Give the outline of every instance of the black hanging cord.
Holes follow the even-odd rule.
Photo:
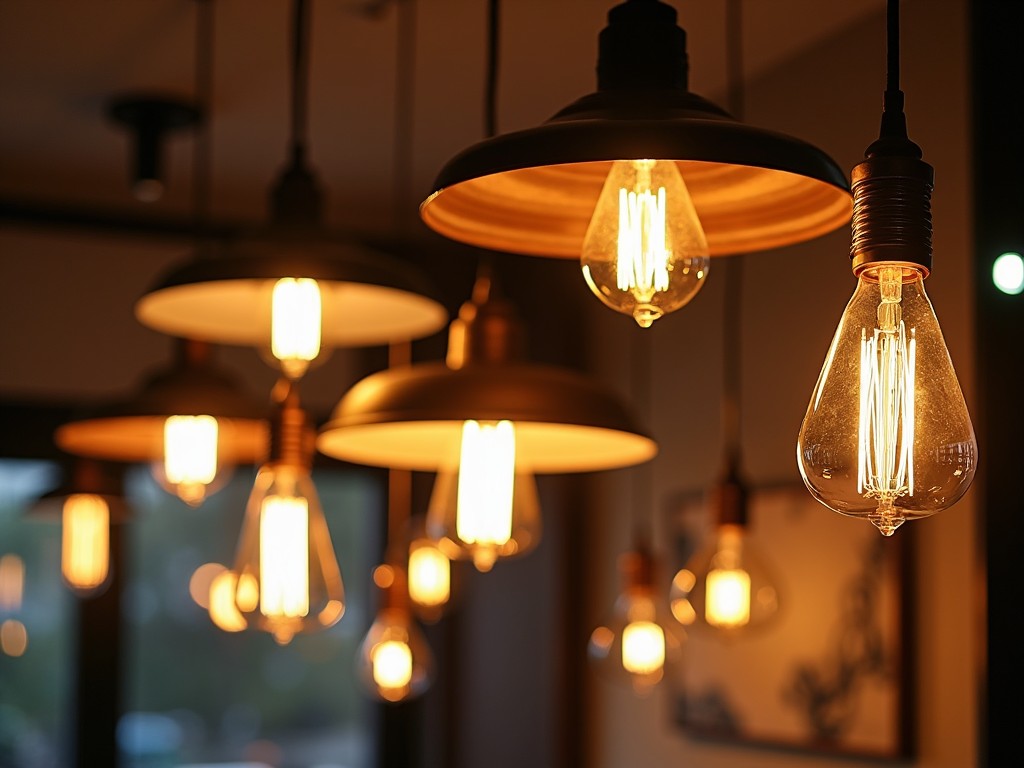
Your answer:
[[[920,150],[909,141],[904,110],[904,95],[900,88],[900,9],[899,0],[887,0],[886,29],[887,57],[886,89],[884,93],[882,117],[879,140],[870,146],[867,154],[908,154],[920,157]]]
[[[197,224],[204,223],[210,216],[210,179],[212,165],[210,131],[210,117],[212,105],[214,29],[213,0],[196,0],[196,9],[194,87],[196,104],[202,116],[200,124],[195,131],[193,143],[193,214]]]
[[[305,158],[307,137],[307,111],[309,76],[309,43],[310,15],[307,0],[294,0],[292,36],[293,40],[292,59],[291,130],[290,142],[292,162],[297,165],[301,165]]]
[[[724,265],[725,269],[723,307],[723,387],[722,408],[723,448],[727,471],[738,471],[741,446],[742,316],[742,291],[744,256],[738,255],[729,258]],[[742,20],[742,0],[726,0],[726,45],[728,102],[729,110],[737,119],[742,119],[745,108]]]
[[[413,132],[415,101],[416,41],[416,0],[398,0],[397,7],[395,105],[393,194],[394,198],[394,221],[396,226],[401,226],[405,212],[412,199],[413,145]]]
[[[385,550],[386,558],[390,563],[400,563],[404,560],[405,528],[412,510],[412,471],[390,468],[388,472],[388,485],[387,538]],[[388,357],[389,369],[404,367],[411,364],[411,341],[391,343],[388,348]]]
[[[488,7],[487,65],[485,91],[484,124],[485,137],[489,138],[497,135],[497,95],[498,83],[500,31],[500,17],[501,11],[500,0],[489,0]]]

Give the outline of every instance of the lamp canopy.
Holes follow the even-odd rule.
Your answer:
[[[57,487],[42,495],[28,508],[26,516],[31,519],[41,521],[60,521],[64,503],[70,496],[82,494],[102,497],[107,504],[110,523],[118,523],[127,522],[131,515],[123,493],[123,472],[121,467],[105,462],[83,457],[74,457],[68,465],[63,480]]]
[[[156,461],[164,456],[164,426],[167,418],[174,415],[210,415],[220,423],[218,453],[221,459],[233,463],[252,463],[262,458],[267,448],[267,409],[250,401],[247,395],[227,373],[213,365],[211,358],[212,350],[208,344],[192,340],[178,340],[176,360],[171,365],[158,371],[148,378],[136,396],[101,407],[88,416],[65,424],[56,430],[55,439],[60,448],[75,455],[119,461]]]
[[[509,302],[491,296],[487,279],[478,280],[473,301],[466,303],[451,328],[447,363],[415,364],[381,371],[360,381],[342,398],[318,439],[317,448],[328,455],[357,463],[427,471],[457,467],[464,422],[468,420],[514,422],[517,464],[534,473],[558,473],[618,468],[650,460],[658,450],[654,441],[640,430],[623,402],[584,376],[562,368],[534,364],[521,360],[522,330]]]
[[[814,238],[837,228],[850,220],[852,205],[845,174],[827,154],[800,139],[740,123],[719,107],[687,90],[688,71],[685,32],[676,25],[676,10],[657,0],[628,0],[609,11],[609,23],[599,36],[598,90],[572,103],[540,126],[487,139],[459,153],[443,167],[420,211],[425,223],[440,234],[478,247],[548,257],[577,258],[602,188],[614,161],[651,159],[676,161],[705,233],[710,255],[719,256],[775,248]]]

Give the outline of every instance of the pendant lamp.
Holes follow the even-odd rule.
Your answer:
[[[887,0],[888,68],[880,137],[867,148],[865,160],[853,169],[854,215],[850,259],[858,285],[841,318],[799,432],[797,447],[798,468],[809,491],[820,502],[837,513],[870,521],[887,537],[906,521],[930,516],[955,504],[968,490],[977,469],[978,449],[970,416],[933,308],[923,286],[932,268],[932,220],[930,203],[935,170],[922,159],[922,150],[908,138],[903,93],[899,87],[899,0]]]
[[[151,462],[157,482],[192,506],[200,504],[207,495],[221,486],[231,464],[252,464],[264,456],[267,442],[266,409],[252,401],[228,374],[213,365],[211,348],[207,343],[191,340],[176,340],[176,359],[171,365],[152,374],[135,397],[102,407],[90,415],[63,425],[56,430],[55,439],[60,448],[74,455],[125,462]]]
[[[579,259],[603,188],[621,162],[673,161],[690,196],[711,257],[786,246],[830,232],[850,220],[851,202],[845,176],[828,154],[796,138],[739,123],[719,107],[689,91],[685,32],[676,25],[676,10],[657,0],[628,0],[610,10],[607,27],[599,34],[598,90],[569,105],[540,126],[487,139],[454,156],[439,172],[432,192],[420,206],[424,223],[447,237],[484,248],[540,256]]]
[[[442,328],[448,317],[426,277],[410,265],[364,247],[332,237],[322,226],[324,195],[306,161],[306,108],[309,20],[306,0],[295,0],[290,161],[271,191],[271,224],[260,234],[229,245],[226,256],[198,257],[167,272],[136,304],[136,315],[141,323],[163,333],[264,349],[273,354],[285,375],[292,379],[302,376],[322,347],[373,345],[425,336]]]
[[[121,472],[111,465],[90,459],[75,458],[64,482],[55,489],[45,494],[30,507],[27,514],[31,519],[59,521],[62,525],[61,570],[64,582],[78,597],[93,597],[105,591],[111,579],[110,552],[110,525],[126,522],[129,514],[123,495]]]

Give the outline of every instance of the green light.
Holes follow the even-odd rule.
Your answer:
[[[995,285],[1000,291],[1010,295],[1017,295],[1024,291],[1024,260],[1019,253],[1007,252],[998,257],[993,264],[992,273],[992,278]]]

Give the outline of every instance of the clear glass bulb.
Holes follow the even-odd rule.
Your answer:
[[[674,161],[631,160],[614,162],[603,187],[584,239],[581,260],[584,277],[594,294],[612,309],[632,316],[641,327],[649,327],[656,319],[683,306],[693,298],[703,285],[709,266],[709,255],[705,235],[685,183]]]
[[[235,592],[235,604],[248,623],[271,633],[280,644],[287,644],[296,633],[331,627],[344,613],[344,588],[325,519],[308,468],[282,463],[269,463],[260,469],[248,502],[234,571],[238,576]]]
[[[311,361],[319,355],[321,343],[322,297],[317,281],[309,278],[281,278],[274,286],[272,298],[271,333],[271,352],[280,363],[282,370],[289,379],[296,380],[304,375]]]
[[[164,456],[162,476],[157,478],[159,482],[173,492],[186,503],[194,507],[202,503],[208,493],[208,486],[214,482],[218,468],[218,422],[214,417],[207,415],[176,415],[168,418],[164,425]]]
[[[644,696],[665,677],[666,669],[679,662],[685,634],[671,618],[658,598],[651,582],[651,565],[645,554],[630,552],[623,556],[620,562],[624,585],[615,603],[611,617],[592,632],[588,646],[588,657],[597,672],[610,681],[631,686],[636,693]]]
[[[805,484],[816,499],[839,514],[869,519],[885,535],[891,535],[904,521],[928,516],[952,506],[968,490],[977,466],[977,446],[970,417],[937,320],[923,285],[923,274],[916,268],[882,262],[860,272],[856,289],[842,317],[801,426],[797,446],[798,465]]]
[[[536,546],[540,537],[540,515],[534,476],[515,466],[515,432],[512,422],[481,423],[467,420],[463,428],[459,465],[457,470],[438,472],[427,515],[427,534],[448,550],[453,557],[470,556],[479,571],[489,571],[497,559],[524,554]]]
[[[81,595],[93,594],[105,587],[109,576],[109,536],[110,514],[108,503],[100,496],[89,494],[71,494],[63,502],[62,527],[62,574],[69,587]]]
[[[426,538],[417,538],[410,542],[408,564],[408,582],[409,596],[418,607],[429,609],[437,609],[449,602],[451,589],[451,566],[449,558],[434,541]]]
[[[726,524],[717,527],[709,545],[698,551],[673,579],[670,591],[670,605],[673,616],[683,625],[703,624],[719,630],[734,631],[759,625],[771,618],[777,613],[779,605],[778,593],[770,573],[747,538],[745,529],[742,525]]]
[[[362,643],[357,661],[357,672],[366,690],[383,701],[398,702],[417,696],[429,687],[433,670],[433,661],[429,646],[409,611],[406,575],[402,568],[383,564],[374,571],[374,581],[383,590],[382,606]]]

